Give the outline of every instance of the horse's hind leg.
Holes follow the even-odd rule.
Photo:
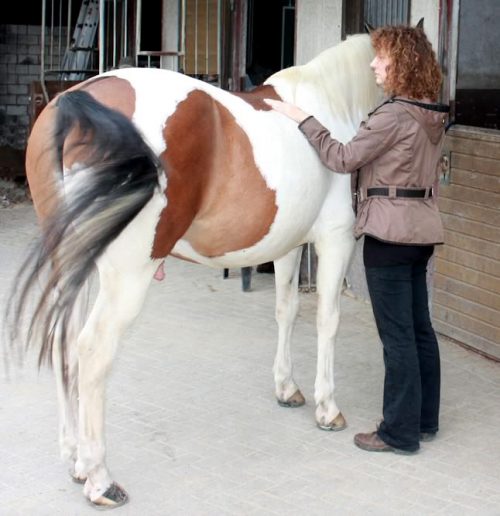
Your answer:
[[[82,329],[86,310],[88,291],[88,286],[85,286],[79,294],[67,332],[66,344],[66,363],[63,371],[60,347],[56,344],[53,349],[53,362],[59,405],[59,442],[62,459],[70,462],[70,474],[76,482],[83,482],[86,478],[78,478],[74,471],[77,456],[78,434],[78,356],[76,346],[77,337]]]
[[[340,320],[340,299],[343,282],[350,260],[354,244],[354,240],[350,233],[342,235],[327,235],[314,243],[318,254],[317,286],[318,298],[317,323],[318,341],[317,371],[315,385],[316,421],[319,429],[335,431],[346,428],[346,422],[335,401],[334,394],[334,348]]]
[[[276,320],[278,324],[278,344],[273,368],[275,385],[275,391],[278,402],[281,406],[296,407],[304,404],[305,400],[293,378],[293,368],[290,347],[293,328],[298,311],[299,305],[298,287],[299,265],[302,247],[298,247],[290,252],[282,258],[274,262],[275,270],[276,296]]]
[[[99,267],[100,289],[94,306],[87,322],[78,339],[79,373],[79,433],[78,456],[74,473],[80,478],[87,478],[84,488],[84,494],[96,507],[116,507],[127,501],[127,494],[122,488],[113,482],[105,463],[104,420],[105,381],[113,360],[121,334],[140,311],[148,287],[158,264],[151,263],[130,269],[131,257],[124,257],[125,265],[122,261],[110,263],[106,258],[100,260]],[[124,271],[120,271],[120,267],[129,267]]]

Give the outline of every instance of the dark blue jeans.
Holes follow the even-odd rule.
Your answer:
[[[378,435],[389,445],[407,451],[416,451],[419,447],[419,432],[434,432],[438,430],[440,395],[440,360],[438,344],[429,315],[426,278],[427,260],[410,264],[381,267],[366,267],[367,282],[378,332],[383,345],[383,354],[385,366],[384,394],[383,399],[383,420],[378,429]]]

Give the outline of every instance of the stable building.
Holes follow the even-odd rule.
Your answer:
[[[439,201],[446,232],[444,245],[437,250],[429,280],[433,286],[431,302],[436,331],[494,360],[500,360],[500,45],[496,23],[500,13],[500,4],[494,0],[239,0],[31,0],[12,5],[10,13],[3,13],[0,29],[0,175],[13,178],[23,174],[23,152],[31,125],[50,98],[77,82],[110,69],[127,66],[159,67],[176,70],[232,91],[251,89],[279,69],[305,63],[322,51],[352,34],[364,31],[365,21],[374,26],[404,23],[415,24],[424,17],[424,28],[437,52],[445,77],[442,100],[451,106],[451,121],[444,150]],[[359,297],[367,297],[359,248],[347,279],[349,288]],[[314,290],[314,249],[305,249],[304,283]]]

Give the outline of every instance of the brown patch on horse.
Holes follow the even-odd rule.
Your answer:
[[[79,89],[87,92],[95,99],[102,104],[121,113],[131,120],[135,110],[136,97],[135,91],[128,81],[117,77],[110,76],[91,79],[71,89],[73,90]],[[79,131],[75,128],[68,136],[65,142],[64,163],[65,167],[70,167],[76,162],[84,163],[86,155],[85,139]],[[90,139],[93,135],[89,134],[86,138]]]
[[[188,95],[168,120],[163,134],[168,147],[161,157],[167,174],[167,204],[158,222],[152,255],[153,259],[162,257],[170,252],[172,242],[182,238],[190,243],[194,250],[203,256],[214,257],[253,246],[267,235],[277,212],[275,192],[268,187],[255,162],[251,142],[233,116],[226,108],[203,91],[195,90]],[[252,102],[258,104],[262,101],[257,96]]]
[[[51,137],[53,131],[55,120],[55,108],[53,102],[44,109],[38,117],[29,137],[26,153],[26,174],[34,207],[39,219],[43,221],[52,213],[59,203],[59,186],[57,183],[57,171],[60,167],[57,163],[57,159],[56,150]]]
[[[269,85],[262,85],[257,87],[249,92],[239,92],[233,93],[237,96],[241,98],[251,105],[255,109],[261,111],[270,111],[272,108],[267,104],[263,100],[267,98],[277,100],[282,100],[280,96],[276,92],[273,86]]]
[[[135,90],[127,80],[118,77],[110,76],[92,79],[84,83],[81,88],[89,93],[98,101],[110,108],[118,111],[130,119],[131,119],[135,111],[136,97]]]
[[[29,138],[26,154],[26,173],[35,209],[40,219],[44,221],[60,202],[60,184],[58,184],[58,172],[60,168],[52,138],[54,130],[57,96],[42,112],[37,119]],[[106,77],[88,80],[75,86],[60,94],[63,95],[67,92],[81,89],[87,91],[98,101],[119,111],[131,119],[135,109],[135,92],[128,81],[115,77]],[[69,152],[65,152],[64,160],[65,166],[69,167],[76,161],[83,162],[85,158],[85,149],[81,135],[75,130],[70,133],[65,143],[65,149],[73,149]]]

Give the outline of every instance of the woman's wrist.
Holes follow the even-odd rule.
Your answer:
[[[298,123],[299,127],[308,120],[314,118],[314,116],[312,115],[308,115],[305,117]]]
[[[277,100],[269,99],[264,99],[264,102],[270,106],[274,110],[284,115],[293,120],[299,124],[311,116],[298,107],[292,104],[285,102]]]

